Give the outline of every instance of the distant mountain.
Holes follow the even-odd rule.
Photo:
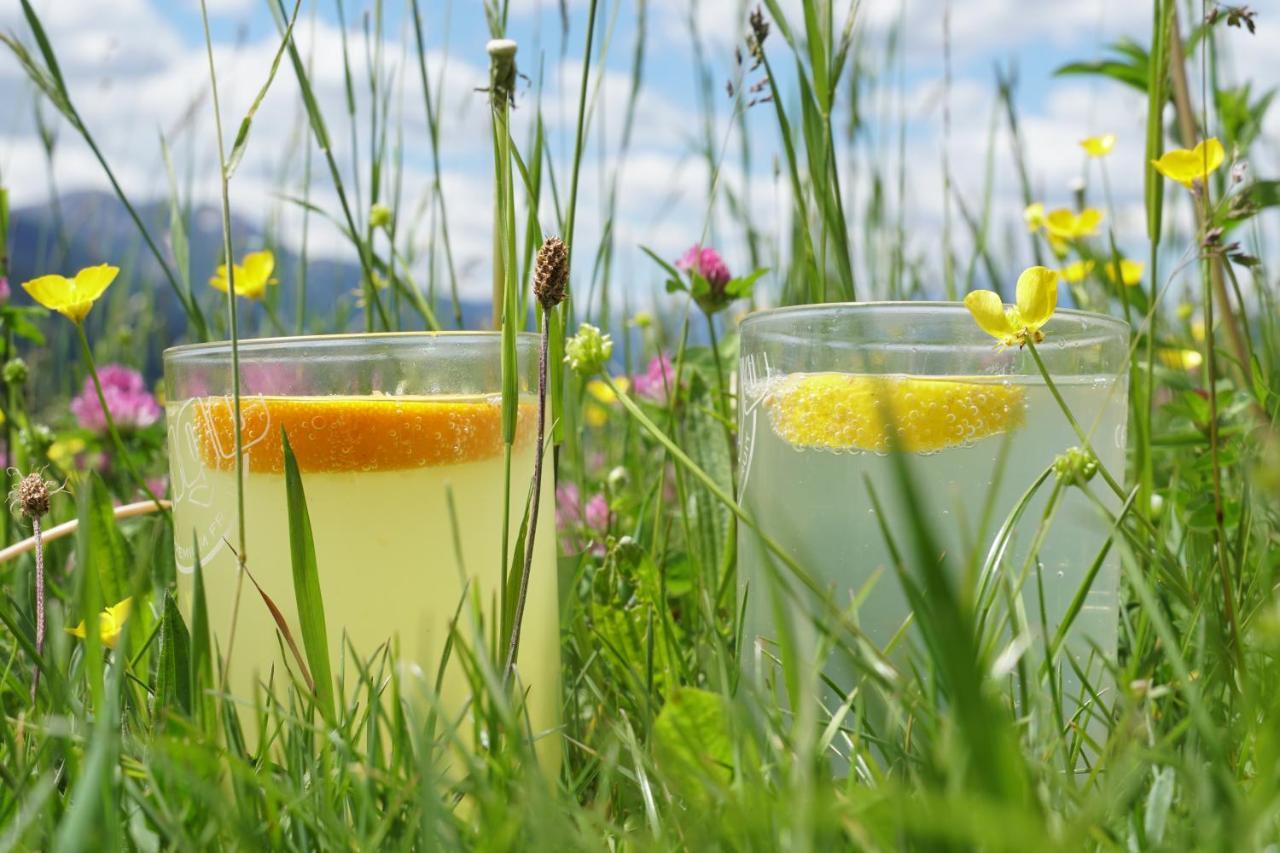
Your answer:
[[[56,203],[20,208],[12,212],[11,282],[16,283],[51,272],[69,274],[85,266],[108,262],[127,268],[121,275],[135,287],[147,287],[172,342],[188,339],[185,313],[127,210],[114,195],[100,192],[78,192],[62,195]],[[189,264],[193,288],[203,305],[217,306],[205,282],[222,259],[223,236],[220,211],[212,205],[194,207],[185,218],[189,249]],[[314,258],[307,266],[308,311],[315,312],[351,303],[350,292],[357,288],[361,277],[359,263]],[[172,266],[173,262],[169,241],[169,206],[165,200],[136,203],[138,214]],[[237,255],[263,245],[262,229],[233,215],[231,232]],[[487,324],[490,311],[487,301],[463,300],[463,327],[478,328]],[[293,252],[275,246],[278,276],[288,285],[294,280],[299,258]],[[291,318],[295,315],[294,290],[290,287],[280,292],[280,315]],[[452,305],[436,306],[441,323],[451,323]],[[353,311],[350,324],[354,329],[362,320],[358,311]]]

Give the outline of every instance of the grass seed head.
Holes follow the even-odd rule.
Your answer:
[[[50,495],[60,490],[55,484],[44,479],[42,472],[34,472],[24,477],[10,493],[9,498],[11,509],[18,512],[29,520],[38,521],[50,511]],[[16,474],[16,469],[10,469]]]
[[[565,296],[569,273],[567,245],[561,240],[554,236],[547,239],[539,249],[536,258],[534,288],[535,295],[544,310],[549,310],[562,302]]]

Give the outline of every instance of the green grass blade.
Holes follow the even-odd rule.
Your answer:
[[[286,433],[282,430],[281,434],[284,454],[286,499],[288,508],[289,536],[294,591],[303,643],[320,709],[328,720],[336,720],[334,690],[329,657],[329,646],[312,529],[300,472]]]

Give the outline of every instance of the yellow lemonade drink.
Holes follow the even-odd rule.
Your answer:
[[[460,600],[469,597],[458,618],[459,636],[474,646],[472,595],[480,605],[486,636],[496,633],[492,626],[500,589],[504,479],[501,400],[499,395],[252,395],[242,396],[247,571],[278,606],[300,643],[291,564],[281,431],[286,431],[299,466],[312,527],[333,671],[344,659],[348,685],[356,679],[352,648],[363,664],[389,642],[397,651],[404,696],[432,696],[438,668]],[[232,399],[209,395],[167,401],[176,549],[180,591],[188,605],[196,547],[202,565],[211,630],[220,653],[229,657],[230,689],[237,699],[252,699],[255,687],[273,680],[278,694],[294,661],[282,653],[274,619],[247,577],[237,597],[237,500]],[[559,632],[553,533],[546,526],[537,540],[523,626],[518,667],[540,758],[551,767],[558,762]],[[521,401],[511,464],[510,544],[516,543],[534,463],[534,403]],[[470,738],[467,716],[472,691],[454,648],[437,701],[444,718],[463,723],[458,735]],[[545,478],[540,518],[553,519],[551,477]]]

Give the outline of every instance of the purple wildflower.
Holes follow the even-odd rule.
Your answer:
[[[0,305],[4,305],[8,303],[10,298],[11,292],[10,286],[7,277],[3,276],[0,276]]]
[[[719,253],[714,248],[704,248],[695,243],[681,258],[676,264],[676,268],[682,271],[697,271],[711,286],[713,293],[720,293],[731,277],[730,271]]]
[[[674,387],[675,377],[672,363],[668,354],[661,353],[651,359],[645,371],[632,377],[632,386],[636,395],[659,404],[666,403],[670,391]]]
[[[587,529],[600,535],[607,531],[610,519],[610,510],[603,494],[595,494],[588,502],[584,512]]]
[[[124,428],[137,428],[151,425],[159,419],[161,412],[159,405],[146,387],[142,376],[137,371],[119,364],[104,365],[98,372],[106,405],[117,426]],[[99,432],[106,431],[106,420],[91,377],[86,377],[82,392],[71,401],[70,408],[82,427]]]
[[[584,508],[578,488],[571,482],[556,487],[556,523],[561,539],[562,548],[568,553],[575,553],[582,550],[585,545],[578,534],[586,533],[591,541],[592,554],[601,555],[605,553],[603,538],[609,527],[610,513],[607,502],[602,494],[593,495]]]

